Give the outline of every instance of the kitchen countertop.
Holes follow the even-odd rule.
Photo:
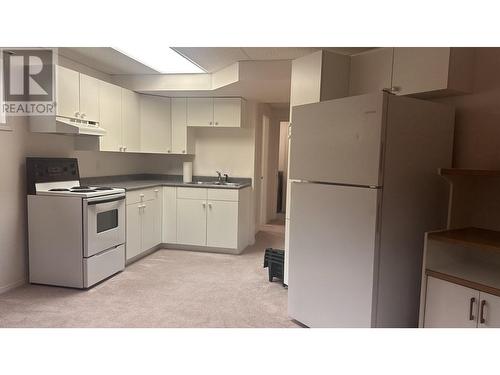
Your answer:
[[[93,177],[81,178],[82,185],[105,186],[124,189],[130,191],[160,186],[188,187],[199,188],[235,189],[241,189],[251,186],[252,182],[252,178],[229,178],[229,182],[238,183],[238,186],[232,186],[212,184],[198,184],[197,181],[204,182],[216,181],[218,177],[202,176],[193,176],[193,183],[184,183],[182,175],[166,175],[144,174],[138,175],[125,175],[115,176]]]

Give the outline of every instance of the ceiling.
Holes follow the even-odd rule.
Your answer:
[[[291,60],[314,52],[320,49],[316,47],[177,47],[172,48],[210,73],[218,70],[238,61]],[[66,47],[58,49],[59,54],[69,59],[110,75],[128,75],[159,74],[154,70],[115,49],[108,47]],[[324,49],[339,53],[350,55],[370,49],[365,47],[329,47]]]
[[[111,75],[119,75],[123,74],[128,75],[158,74],[158,72],[139,62],[115,49],[108,47],[66,47],[64,48],[58,48],[58,54],[66,58],[77,62],[104,73]]]
[[[176,51],[192,61],[208,72],[213,72],[225,67],[235,62],[240,61],[285,60],[292,60],[319,50],[324,49],[343,54],[349,55],[372,49],[367,47],[329,47],[325,48],[313,47],[172,47]]]

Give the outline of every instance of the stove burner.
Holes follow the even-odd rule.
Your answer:
[[[52,189],[48,190],[50,191],[70,191],[69,189],[65,188],[54,188]]]
[[[70,189],[75,190],[86,190],[91,189],[87,186],[75,186],[77,187],[73,187]]]
[[[94,192],[97,190],[91,189],[72,189],[72,192],[81,193],[85,193]]]
[[[113,188],[107,187],[97,187],[93,189],[96,191],[100,191],[113,190]]]

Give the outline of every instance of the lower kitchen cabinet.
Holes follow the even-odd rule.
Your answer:
[[[496,328],[500,327],[500,297],[460,285],[433,277],[427,276],[427,287],[425,307],[424,324],[424,328]]]
[[[168,243],[173,244],[177,243],[177,216],[176,218],[177,208],[176,187],[163,186],[163,198],[162,206],[163,204],[162,217],[162,242],[166,244]]]
[[[142,212],[142,247],[143,251],[147,250],[161,243],[162,239],[161,232],[161,221],[162,217],[161,212],[161,202],[159,199],[155,199],[155,200],[144,202]]]
[[[135,204],[127,205],[126,210],[126,256],[127,260],[132,258],[138,255],[142,250],[142,203],[137,203]]]
[[[127,241],[126,246],[126,259],[129,260],[146,251],[154,247],[162,242],[162,197],[160,188],[158,188],[135,191],[127,195],[127,214],[126,237]]]
[[[238,209],[239,203],[237,202],[209,200],[207,204],[207,224],[206,245],[210,247],[231,248],[238,248]]]
[[[233,189],[177,188],[177,222],[177,244],[229,250],[234,253],[239,253],[249,244],[250,234],[250,188]]]
[[[177,242],[181,244],[199,246],[205,246],[206,244],[207,223],[206,208],[207,204],[205,199],[177,199]]]

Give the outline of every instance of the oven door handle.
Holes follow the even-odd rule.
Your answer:
[[[87,201],[87,205],[95,205],[100,204],[113,202],[123,200],[125,199],[125,195],[121,195],[121,196],[114,198],[105,199],[101,200],[89,200]]]

